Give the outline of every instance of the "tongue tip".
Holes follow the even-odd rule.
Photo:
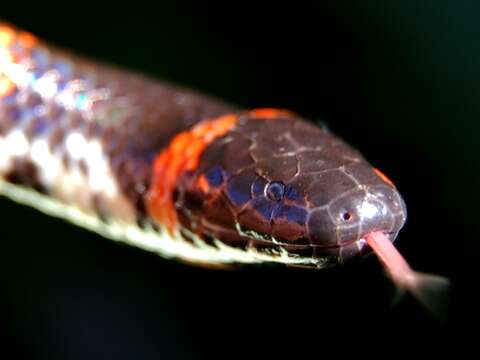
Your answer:
[[[449,279],[441,276],[417,272],[411,269],[407,262],[394,246],[386,234],[382,232],[373,232],[368,234],[365,238],[368,244],[373,250],[383,265],[397,287],[408,292],[432,314],[436,318],[440,320],[444,320],[446,315],[448,303],[448,297],[450,285]]]
[[[442,276],[417,272],[413,272],[412,276],[412,280],[409,285],[404,288],[420,303],[436,318],[441,321],[445,320],[448,308],[449,299],[450,281],[448,278]]]

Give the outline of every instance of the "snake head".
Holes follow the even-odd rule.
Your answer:
[[[392,182],[367,162],[360,153],[332,134],[288,112],[275,110],[241,113],[230,129],[205,147],[194,169],[186,173],[178,182],[175,194],[175,208],[182,226],[209,243],[223,243],[232,246],[270,252],[286,252],[293,256],[332,258],[341,262],[366,252],[364,237],[372,231],[383,231],[393,241],[406,219],[405,204]]]

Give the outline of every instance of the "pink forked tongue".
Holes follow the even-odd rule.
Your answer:
[[[388,237],[382,232],[373,232],[368,234],[365,238],[368,244],[373,250],[398,288],[407,291],[411,294],[436,317],[440,319],[445,318],[448,298],[449,279],[440,276],[416,272],[411,268],[403,257],[394,246]]]

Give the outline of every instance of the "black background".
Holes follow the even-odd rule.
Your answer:
[[[352,351],[370,354],[380,353],[379,344],[417,356],[420,348],[430,353],[450,346],[454,335],[475,334],[478,279],[478,151],[480,108],[480,6],[479,2],[407,1],[312,2],[296,1],[288,4],[259,2],[203,2],[182,0],[156,3],[137,1],[124,5],[79,2],[31,5],[21,2],[0,8],[0,16],[51,42],[84,54],[196,88],[245,107],[287,107],[315,120],[324,119],[333,131],[361,150],[369,160],[395,181],[406,201],[410,217],[396,244],[415,269],[447,276],[452,280],[451,304],[446,321],[441,325],[408,296],[391,305],[396,293],[374,257],[342,268],[317,271],[295,270],[260,266],[233,272],[207,270],[178,264],[113,242],[2,199],[0,205],[2,226],[0,260],[0,325],[4,331],[2,353],[14,351],[14,358],[46,359],[200,359],[267,354],[267,358],[286,351],[317,358],[324,357],[327,350],[339,355]]]

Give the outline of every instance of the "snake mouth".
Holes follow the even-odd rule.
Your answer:
[[[356,245],[360,249],[364,248],[367,243],[366,239],[369,234],[377,231],[371,231],[358,238],[343,242],[339,244],[326,245],[318,244],[310,244],[312,243],[298,244],[290,243],[279,241],[273,239],[269,240],[272,243],[280,246],[293,247],[309,247],[319,249],[341,249],[346,247],[350,247]],[[397,233],[390,231],[389,232],[385,231],[381,231],[387,236],[389,240],[393,243],[396,237]]]
[[[381,232],[388,237],[389,240],[393,243],[395,240],[396,236],[398,233],[399,232],[389,231],[376,230],[374,231],[369,231],[369,232],[364,234],[358,241],[366,242],[367,241],[366,238],[371,234],[377,232]]]
[[[331,249],[340,248],[358,243],[366,243],[366,237],[373,231],[369,231],[359,238],[356,238],[339,243],[333,244],[315,244],[310,241],[308,237],[304,236],[289,242],[283,241],[276,238],[272,235],[267,233],[260,233],[254,230],[242,228],[238,222],[235,226],[236,233],[241,236],[247,237],[258,242],[274,244],[279,246],[298,247],[306,247]],[[391,231],[374,230],[377,231],[382,231],[393,242],[396,236],[396,232]]]
[[[291,255],[312,258],[326,258],[339,259],[338,261],[344,263],[347,259],[370,254],[371,250],[367,243],[366,238],[370,232],[365,233],[359,238],[353,238],[338,244],[312,244],[308,237],[299,238],[289,242],[276,238],[270,234],[259,233],[253,230],[242,228],[238,222],[234,228],[226,227],[213,224],[207,222],[203,222],[203,228],[206,234],[210,234],[209,238],[220,242],[226,245],[248,249],[254,249],[261,252],[267,252],[286,251]],[[384,232],[393,243],[396,232]]]
[[[368,236],[373,233],[377,232],[379,231],[371,231],[369,232],[364,234],[360,239],[350,242],[351,243],[346,245],[356,244],[360,252],[365,255],[370,254],[373,250],[369,245],[367,239]],[[390,241],[392,243],[394,242],[397,234],[397,232],[388,231],[390,232],[380,230]]]

